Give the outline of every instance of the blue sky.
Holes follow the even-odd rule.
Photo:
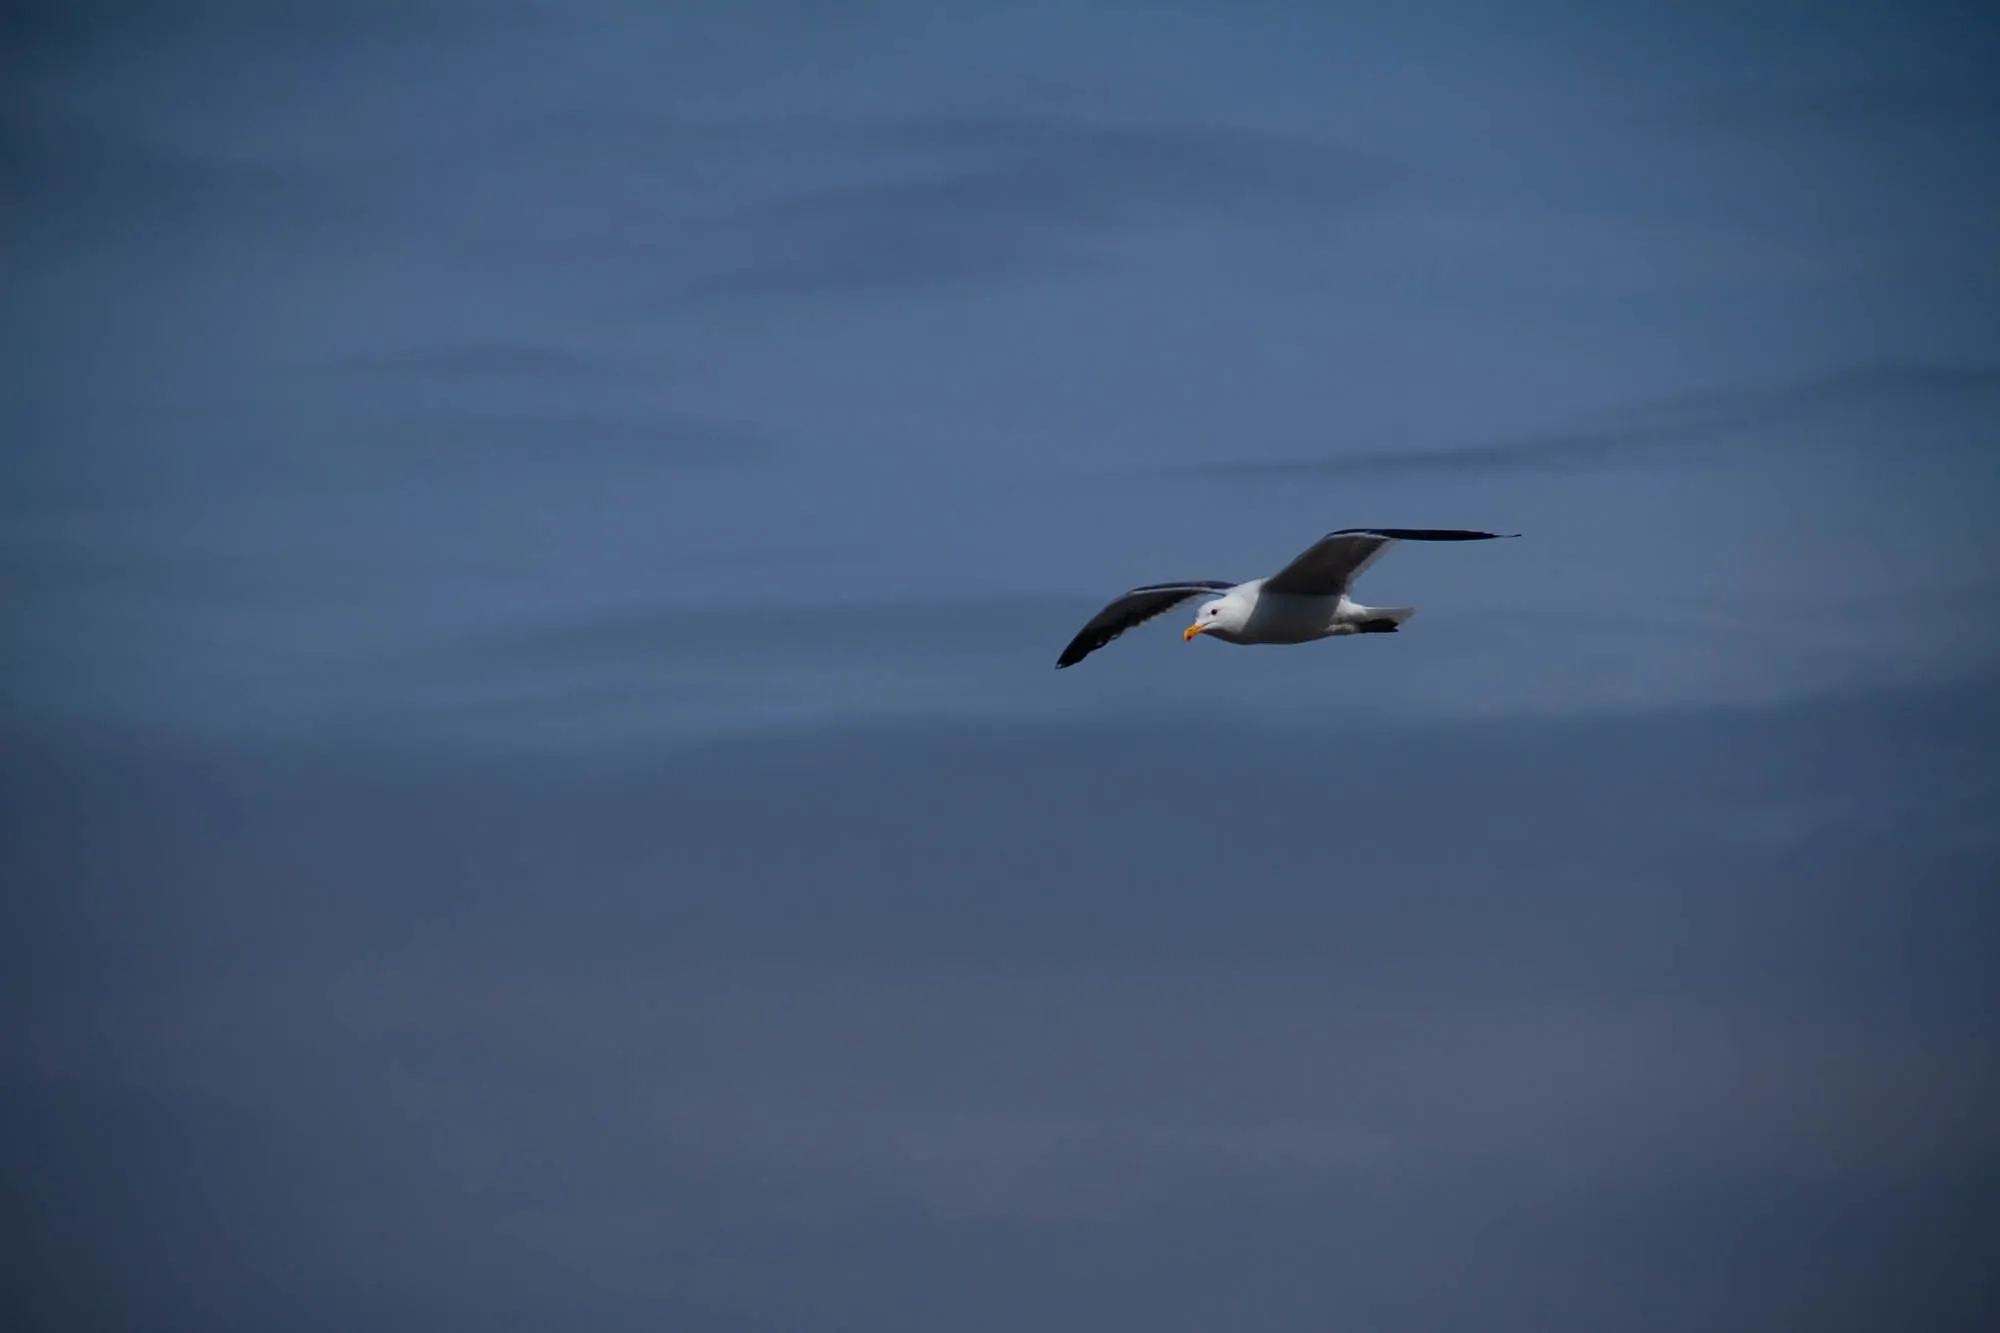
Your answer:
[[[781,4],[80,2],[8,9],[0,98],[7,373],[0,557],[9,596],[6,1116],[37,1256],[10,1295],[43,1326],[432,1325],[470,1308],[489,1326],[1278,1328],[1873,1326],[1921,1299],[1933,1327],[1989,1313],[2000,1156],[1992,937],[2000,303],[1998,25],[1970,5]],[[1406,633],[1280,650],[1180,642],[1168,617],[1060,674],[1053,658],[1092,610],[1134,583],[1267,573],[1326,529],[1374,524],[1520,530],[1516,543],[1400,548],[1367,575],[1365,598],[1420,607]]]

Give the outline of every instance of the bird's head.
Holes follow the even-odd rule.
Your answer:
[[[1194,622],[1184,630],[1184,641],[1191,641],[1196,635],[1213,630],[1232,631],[1242,628],[1245,609],[1240,603],[1230,598],[1224,597],[1203,604],[1197,611]]]

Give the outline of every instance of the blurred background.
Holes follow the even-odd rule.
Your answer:
[[[2000,245],[2000,24],[1973,4],[1163,3],[74,0],[0,10],[0,423],[0,668],[0,1143],[11,1235],[3,1298],[11,1328],[1408,1329],[1984,1328],[2000,1309],[2000,715]],[[1059,674],[1053,659],[1091,612],[1134,583],[1267,574],[1327,529],[1374,524],[1522,531],[1514,543],[1400,547],[1366,575],[1364,600],[1420,608],[1404,633],[1281,649],[1181,643],[1171,615]]]

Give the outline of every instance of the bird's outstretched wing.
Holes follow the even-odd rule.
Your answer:
[[[1464,541],[1519,536],[1468,530],[1376,528],[1342,530],[1327,534],[1264,582],[1260,591],[1284,594],[1333,595],[1348,593],[1356,578],[1399,540]]]
[[[1070,667],[1131,628],[1158,616],[1188,600],[1224,592],[1237,585],[1223,581],[1181,581],[1140,587],[1130,590],[1104,607],[1082,628],[1063,651],[1056,664],[1058,669]]]

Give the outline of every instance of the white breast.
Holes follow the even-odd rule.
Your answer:
[[[1307,596],[1263,593],[1259,595],[1246,626],[1233,641],[1245,643],[1289,644],[1306,642],[1329,636],[1338,630],[1341,605],[1346,599],[1339,596]]]

